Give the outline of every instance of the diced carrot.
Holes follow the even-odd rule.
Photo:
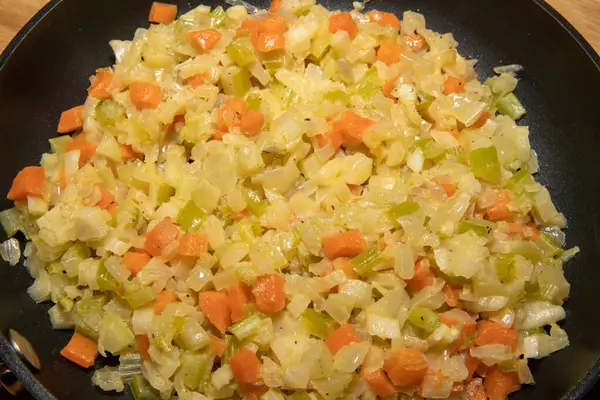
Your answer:
[[[161,292],[158,295],[155,299],[153,305],[154,315],[160,315],[168,304],[176,301],[176,297],[174,292],[170,290],[166,289]]]
[[[321,147],[327,146],[325,145],[330,144],[333,149],[336,150],[343,144],[344,140],[344,135],[342,130],[338,129],[331,129],[327,134],[323,135],[317,135],[318,145]]]
[[[342,115],[337,127],[343,130],[344,136],[344,141],[346,145],[356,146],[362,143],[364,133],[376,122],[370,119],[361,117],[355,113],[346,111]]]
[[[151,9],[149,16],[149,22],[153,23],[168,24],[174,21],[177,15],[177,6],[158,2],[154,2]]]
[[[179,240],[179,245],[177,253],[182,256],[194,257],[198,257],[207,252],[208,248],[208,238],[206,234],[196,233],[188,233],[181,236]]]
[[[111,70],[98,70],[96,75],[93,79],[91,85],[88,89],[88,95],[101,100],[110,98],[112,96],[110,92],[111,86],[113,82],[114,74]]]
[[[456,185],[447,182],[442,179],[437,178],[433,180],[436,184],[442,187],[446,193],[447,197],[451,197],[455,194],[457,190]]]
[[[217,114],[217,126],[221,132],[229,132],[230,129],[234,127],[241,127],[242,118],[246,115],[248,109],[246,102],[242,99],[235,98],[227,101],[219,110]]]
[[[400,387],[406,387],[418,384],[422,381],[427,371],[427,363],[420,349],[413,347],[393,350],[389,356],[384,362],[384,370],[394,385]]]
[[[100,190],[101,194],[101,198],[96,204],[96,206],[103,210],[106,210],[114,200],[114,196],[110,192],[100,185],[96,185],[96,187]]]
[[[481,363],[480,359],[471,356],[470,351],[466,351],[465,354],[465,364],[468,371],[468,374],[467,379],[471,379],[473,376],[475,372]]]
[[[107,211],[112,214],[114,214],[118,207],[119,207],[119,203],[114,202],[108,206]]]
[[[361,196],[364,188],[363,187],[362,185],[347,184],[347,186],[351,193],[355,196]]]
[[[518,343],[518,330],[514,328],[507,328],[498,323],[493,321],[484,320],[479,322],[477,329],[477,337],[475,343],[479,346],[491,344],[500,344],[512,347],[515,351]]]
[[[230,219],[234,221],[237,221],[245,219],[251,216],[251,214],[248,210],[244,209],[244,210],[237,212],[232,212],[229,216]]]
[[[254,18],[251,17],[243,21],[237,31],[237,34],[241,34],[250,33],[254,32],[258,24],[258,20]]]
[[[65,111],[61,115],[58,126],[57,131],[59,133],[67,133],[75,131],[79,129],[83,128],[83,122],[82,111],[85,106],[78,106]]]
[[[488,400],[484,388],[483,383],[481,378],[475,378],[467,384],[466,389],[465,387],[466,392],[466,396],[465,400]]]
[[[456,307],[458,303],[459,297],[459,293],[460,289],[459,288],[449,284],[446,284],[443,288],[443,292],[445,297],[445,301],[448,306],[452,307]]]
[[[199,305],[200,309],[205,315],[214,327],[218,329],[223,334],[226,332],[231,323],[231,319],[229,307],[227,299],[227,295],[225,292],[209,291],[199,293]]]
[[[435,275],[431,269],[430,264],[428,259],[421,257],[419,257],[415,263],[415,270],[414,275],[412,279],[406,280],[407,285],[409,289],[412,293],[416,293],[420,291],[426,287],[432,285],[434,281]]]
[[[197,49],[202,52],[206,52],[210,50],[219,42],[222,37],[221,33],[213,29],[202,30],[194,31],[188,34],[189,38]]]
[[[501,220],[506,219],[512,216],[512,211],[508,208],[506,204],[497,203],[485,209],[486,215],[488,220],[493,221]]]
[[[471,128],[480,128],[484,126],[487,121],[488,120],[492,118],[493,116],[491,113],[486,111],[487,112],[482,113],[482,114],[471,126]]]
[[[269,12],[272,13],[276,13],[280,10],[281,6],[281,0],[272,0],[269,8]]]
[[[329,32],[335,34],[337,31],[342,30],[346,31],[350,37],[350,38],[354,38],[358,33],[358,27],[356,23],[349,12],[341,12],[330,17],[329,26]]]
[[[174,241],[176,241],[179,234],[179,231],[176,225],[167,217],[160,222],[151,230],[146,233],[146,237],[144,249],[153,257],[157,257],[168,254],[163,254],[167,249],[171,254],[176,248],[171,248]]]
[[[465,389],[465,387],[464,382],[454,382],[451,391],[451,393],[460,393],[464,391]]]
[[[125,161],[133,159],[141,159],[145,158],[143,153],[139,153],[134,150],[131,145],[120,144],[122,157]]]
[[[519,382],[518,374],[515,372],[502,372],[496,365],[495,367],[490,368],[483,382],[484,389],[489,400],[503,400],[511,393],[520,390],[521,386]]]
[[[244,307],[249,303],[251,295],[249,287],[243,282],[232,283],[228,288],[227,291],[229,307],[231,312],[231,318],[232,322],[237,322],[241,320],[245,317],[244,312]]]
[[[209,332],[209,336],[211,347],[212,349],[219,358],[223,358],[222,357],[225,351],[226,347],[224,340],[210,333]]]
[[[281,311],[285,306],[284,281],[280,274],[274,272],[274,274],[262,276],[252,285],[252,293],[255,299],[257,307],[260,311],[267,313],[273,313]]]
[[[359,275],[358,274],[354,269],[351,263],[349,258],[343,257],[337,259],[336,262],[336,269],[341,270],[343,271],[347,279],[359,279]]]
[[[96,342],[76,332],[75,332],[67,345],[61,350],[60,354],[64,357],[76,364],[84,368],[88,368],[93,366],[98,355],[98,347]]]
[[[208,72],[201,72],[187,79],[187,84],[188,84],[194,88],[204,85],[208,83],[209,83],[209,76]]]
[[[445,96],[453,93],[460,93],[465,91],[465,80],[463,79],[452,76],[449,76],[444,83],[442,92]]]
[[[143,82],[134,82],[130,84],[129,91],[130,99],[137,109],[156,109],[161,102],[162,91],[161,93],[161,87],[153,83]]]
[[[143,268],[151,259],[150,255],[145,253],[135,252],[128,252],[124,254],[121,262],[124,267],[131,271],[134,276],[138,274]]]
[[[370,387],[373,392],[378,396],[383,397],[387,397],[392,396],[395,392],[394,388],[390,380],[383,370],[380,369],[370,374],[365,378]]]
[[[46,184],[45,177],[45,171],[43,167],[39,166],[29,166],[21,170],[14,179],[11,187],[7,195],[7,199],[15,201],[22,200],[27,200],[27,196],[41,197],[41,196]]]
[[[326,340],[326,344],[333,356],[342,348],[346,346],[360,341],[352,325],[348,324],[343,324],[333,332]]]
[[[241,120],[240,126],[241,130],[245,135],[250,136],[256,136],[261,130],[264,124],[264,119],[263,114],[256,110],[250,109],[244,114]]]
[[[244,394],[243,400],[260,400],[263,395],[267,392],[269,388],[265,385],[240,384],[242,385],[238,385],[239,390]]]
[[[96,146],[92,145],[87,139],[84,133],[74,136],[73,140],[66,144],[65,148],[67,152],[78,150],[80,151],[79,162],[79,166],[81,167],[87,163],[96,153]]]
[[[289,29],[286,19],[280,16],[270,16],[255,22],[252,31],[252,42],[256,50],[260,52],[269,52],[284,49],[285,47],[285,33]]]
[[[401,28],[401,24],[399,20],[395,14],[376,10],[373,10],[366,13],[369,17],[372,22],[376,23],[383,27],[390,26],[398,30],[402,29]]]
[[[459,349],[463,350],[471,347],[475,339],[477,326],[475,321],[464,311],[455,309],[448,312],[440,313],[441,322],[450,327],[457,327],[460,331],[460,335],[456,344]],[[456,317],[458,312],[458,318]]]
[[[520,235],[524,239],[534,241],[538,239],[540,234],[534,223],[529,223],[525,225],[517,223],[509,222],[507,225],[507,233],[514,233]]]
[[[382,62],[388,66],[398,62],[400,59],[400,54],[402,50],[402,46],[400,46],[395,40],[385,39],[381,44],[377,52],[377,60]]]
[[[142,360],[150,360],[150,357],[148,353],[148,350],[150,346],[150,343],[148,335],[141,334],[143,335],[137,335],[135,336],[139,353]]]
[[[379,249],[380,251],[384,251],[387,246],[387,244],[384,237],[382,236],[378,239]]]
[[[324,251],[327,258],[332,259],[340,257],[352,257],[367,250],[367,245],[359,229],[349,231],[324,237],[323,242]]]
[[[382,90],[383,92],[386,97],[394,99],[395,98],[392,93],[396,86],[397,81],[399,77],[399,75],[398,75],[393,78],[389,80],[383,85]]]
[[[229,364],[232,370],[234,376],[237,382],[243,384],[252,384],[257,382],[260,378],[260,370],[261,364],[259,360],[253,352],[246,348],[243,349],[229,357]]]
[[[407,46],[414,52],[422,50],[426,48],[426,42],[423,36],[422,36],[418,34],[409,34],[404,37],[404,41]]]
[[[59,184],[61,189],[63,189],[67,186],[68,182],[67,181],[67,177],[65,168],[61,167],[59,170]]]

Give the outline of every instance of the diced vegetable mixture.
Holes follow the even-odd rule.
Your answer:
[[[138,29],[132,41],[111,40],[117,64],[97,70],[91,79],[86,102],[64,111],[50,145],[39,166],[27,166],[16,177],[7,196],[16,206],[0,213],[0,221],[9,239],[0,246],[1,256],[14,265],[22,257],[19,242],[13,236],[20,231],[27,240],[24,264],[36,282],[27,291],[36,302],[53,301],[49,314],[53,328],[75,331],[60,355],[83,368],[95,367],[92,382],[104,390],[123,391],[128,385],[134,399],[213,399],[312,400],[398,398],[500,399],[534,381],[526,360],[542,358],[569,345],[566,333],[558,326],[570,288],[562,267],[579,249],[563,250],[565,219],[553,205],[548,190],[533,179],[539,167],[528,140],[528,127],[515,124],[526,112],[515,94],[518,66],[503,67],[482,85],[473,68],[475,61],[462,58],[452,35],[432,32],[421,15],[407,10],[402,17],[383,11],[330,11],[310,0],[277,0],[266,11],[242,4],[228,8],[200,6],[178,18],[175,5],[153,3],[149,29]],[[119,356],[119,366],[104,366],[103,357]]]

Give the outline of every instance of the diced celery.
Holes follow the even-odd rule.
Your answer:
[[[249,211],[256,216],[259,217],[265,212],[266,205],[263,200],[257,191],[250,189],[245,189],[243,192],[245,202]]]
[[[137,224],[140,214],[138,208],[134,205],[130,203],[125,202],[120,204],[115,212],[114,217],[117,225],[122,226],[129,227],[134,226]]]
[[[440,156],[444,153],[444,149],[433,140],[431,139],[421,139],[416,141],[416,146],[421,149],[426,159],[432,159],[436,158]]]
[[[172,342],[180,333],[186,320],[182,317],[164,317],[159,320],[156,319],[152,322],[160,325],[154,333],[152,339],[152,344],[158,349],[163,352],[171,351],[173,347]]]
[[[74,300],[68,297],[63,297],[59,299],[58,300],[57,304],[61,307],[62,311],[66,312],[70,312],[72,311],[74,307]]]
[[[423,92],[418,92],[417,95],[416,107],[417,111],[421,112],[427,110],[431,104],[432,104],[435,99],[435,97]]]
[[[326,340],[332,332],[336,329],[337,324],[335,320],[326,314],[318,312],[311,308],[307,308],[300,316],[300,322],[303,329],[313,335]]]
[[[499,99],[496,102],[496,106],[498,110],[501,114],[506,115],[515,121],[521,118],[526,112],[525,108],[522,105],[518,99],[512,92]]]
[[[326,92],[324,96],[324,99],[335,103],[335,102],[339,102],[343,105],[345,106],[349,104],[350,100],[350,94],[344,91],[340,90],[333,90],[335,91]]]
[[[263,54],[262,59],[262,63],[264,67],[270,75],[274,75],[277,71],[283,67],[285,63],[285,54],[280,51],[274,51]]]
[[[20,230],[28,240],[33,240],[33,236],[37,234],[39,230],[36,220],[32,215],[26,213],[24,216],[22,213],[22,219],[21,223]]]
[[[494,260],[493,264],[496,270],[497,275],[501,282],[504,283],[512,282],[516,277],[516,263],[514,255],[508,254],[497,254]]]
[[[251,63],[256,61],[256,57],[252,43],[249,35],[239,35],[234,38],[226,48],[226,50],[229,55],[236,63],[239,67],[244,67]]]
[[[410,311],[408,318],[411,324],[429,333],[433,332],[437,329],[440,324],[440,318],[437,313],[427,308],[415,307]]]
[[[246,97],[246,102],[248,106],[248,108],[253,110],[257,110],[260,108],[261,102],[261,97],[259,93],[255,92],[250,92]]]
[[[121,284],[109,273],[104,264],[104,260],[101,260],[97,273],[96,279],[98,286],[101,290],[108,291],[117,291],[121,288]]]
[[[255,335],[259,333],[262,319],[257,314],[253,314],[238,322],[231,326],[229,330],[237,339],[241,341],[247,338]]]
[[[53,138],[52,138],[48,140],[51,148],[52,153],[61,154],[59,153],[64,153],[66,150],[66,146],[72,139],[70,136],[66,135],[65,136],[61,136]]]
[[[518,194],[522,193],[525,186],[534,184],[535,182],[532,176],[527,168],[522,168],[518,171],[508,180],[506,185],[508,189]]]
[[[299,97],[293,90],[286,86],[279,84],[271,84],[271,91],[273,95],[279,98],[284,106],[288,107],[298,102]]]
[[[3,229],[8,237],[12,237],[20,228],[23,220],[22,215],[17,208],[14,207],[0,212],[0,223]]]
[[[141,288],[125,293],[123,297],[127,302],[131,308],[136,309],[141,308],[155,299],[157,295],[156,291],[152,287],[142,286]]]
[[[212,10],[210,14],[211,16],[211,26],[214,27],[220,27],[224,25],[226,21],[227,17],[226,13],[222,6],[219,6]]]
[[[562,247],[557,244],[550,236],[544,233],[541,233],[539,238],[535,242],[542,251],[545,257],[555,257],[563,253]]]
[[[99,347],[104,349],[114,355],[117,354],[129,346],[135,339],[134,335],[128,324],[115,314],[107,311],[100,325]]]
[[[108,300],[106,296],[94,296],[79,300],[76,304],[74,317],[75,323],[75,331],[89,338],[97,340],[99,335],[100,323],[104,314],[103,309]]]
[[[333,49],[330,49],[323,57],[321,63],[321,67],[323,72],[323,76],[329,80],[337,71],[337,66],[336,61],[337,57]]]
[[[231,66],[224,70],[221,75],[220,80],[222,86],[225,94],[239,97],[243,97],[251,88],[250,76],[247,70],[235,66]]]
[[[100,124],[106,127],[114,127],[117,120],[121,118],[125,115],[125,107],[113,99],[103,99],[95,106],[96,117]]]
[[[137,374],[139,375],[134,375],[129,383],[129,387],[134,400],[160,400],[160,396],[158,392],[142,377],[144,376]]]
[[[66,272],[63,266],[60,262],[52,262],[54,263],[50,263],[46,268],[47,272],[50,274],[62,274]]]
[[[325,53],[325,52],[330,45],[331,40],[332,36],[328,29],[328,28],[325,24],[320,30],[316,36],[312,38],[310,49],[310,54],[319,60]]]
[[[534,262],[538,262],[543,256],[542,252],[534,242],[522,240],[517,240],[513,245],[512,249],[513,253],[521,255],[526,258]]]
[[[175,190],[172,186],[165,184],[159,184],[157,188],[156,196],[157,204],[156,202],[157,207],[161,205],[165,202],[168,202],[173,195],[175,194]]]
[[[208,380],[213,365],[214,359],[212,355],[186,352],[180,358],[180,366],[177,372],[177,376],[182,379],[184,385],[193,390],[199,388],[202,384]]]
[[[458,233],[460,234],[464,233],[468,231],[472,231],[479,236],[484,237],[488,237],[489,234],[495,226],[493,222],[482,220],[460,220],[458,226]]]
[[[77,303],[77,313],[81,315],[87,315],[85,314],[95,313],[103,310],[104,305],[108,302],[107,296],[103,295],[99,295],[95,296],[89,297],[81,299]]]
[[[371,67],[365,74],[362,79],[353,86],[353,91],[361,97],[369,99],[374,96],[382,93],[382,83],[378,76],[377,68]]]
[[[302,391],[302,392],[297,391],[291,395],[286,398],[289,400],[311,400],[311,399],[310,395],[306,392]]]
[[[511,359],[509,360],[501,361],[498,365],[499,370],[503,372],[517,372],[518,370],[518,360],[516,359]]]
[[[205,211],[198,206],[193,200],[189,200],[186,204],[181,210],[178,215],[177,220],[182,229],[187,232],[197,230],[200,226],[203,220],[206,216]]]
[[[91,256],[91,252],[87,246],[80,242],[77,242],[64,252],[60,260],[60,262],[69,276],[74,277],[78,275],[78,267],[81,262]]]
[[[498,159],[497,151],[495,146],[491,146],[489,147],[476,149],[471,152],[469,157],[471,170],[476,177],[493,184],[499,184],[501,180],[501,166]]]
[[[225,351],[222,360],[224,361],[222,362],[227,362],[228,358],[239,351],[241,347],[240,343],[238,341],[235,337],[231,335],[225,334],[223,338],[225,345]]]
[[[525,331],[525,336],[537,335],[541,335],[546,334],[546,333],[543,327],[538,327],[536,328],[530,329]]]
[[[372,269],[380,263],[380,251],[376,248],[372,248],[358,255],[351,259],[351,263],[354,269],[361,277],[369,274],[374,271]]]
[[[393,206],[389,209],[388,213],[391,218],[395,221],[402,217],[416,213],[420,210],[419,204],[411,200],[407,200],[402,203]]]

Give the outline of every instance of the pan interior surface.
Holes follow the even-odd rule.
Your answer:
[[[393,12],[400,16],[406,9],[423,13],[430,28],[441,33],[452,32],[463,56],[478,59],[477,71],[482,78],[490,76],[494,66],[517,63],[524,66],[517,94],[529,113],[521,123],[530,127],[530,140],[540,159],[539,180],[548,187],[558,208],[568,218],[567,247],[579,245],[582,253],[566,265],[566,275],[572,285],[570,298],[566,304],[567,317],[562,327],[569,333],[571,346],[541,361],[530,363],[537,385],[527,387],[510,398],[532,400],[581,399],[600,371],[597,361],[600,356],[600,313],[596,312],[600,279],[595,269],[600,263],[600,159],[596,154],[600,144],[600,116],[597,105],[600,82],[598,58],[588,46],[578,43],[579,35],[565,28],[542,6],[531,0],[506,0],[501,4],[492,0],[463,0],[456,2],[441,0],[376,0],[367,7]],[[62,111],[84,102],[90,77],[99,68],[113,64],[114,60],[108,42],[112,39],[130,40],[137,27],[146,27],[151,0],[105,0],[101,2],[64,0],[52,2],[19,36],[0,59],[0,116],[0,169],[2,173],[0,193],[7,193],[13,178],[25,165],[38,165],[41,154],[49,150],[48,139],[55,136],[58,117]],[[70,336],[69,332],[52,330],[47,313],[48,305],[36,305],[25,292],[32,280],[22,266],[12,267],[2,264],[0,268],[0,331],[6,333],[9,328],[16,329],[31,341],[40,356],[42,368],[37,380],[28,375],[26,369],[11,353],[5,338],[0,338],[0,355],[37,399],[77,399],[130,398],[127,392],[119,395],[104,393],[92,386],[87,372],[61,358],[59,352]],[[180,13],[200,4],[215,6],[223,3],[211,0],[192,1],[177,0]],[[323,1],[329,9],[350,9],[351,1]],[[2,195],[1,209],[12,207]],[[266,1],[255,1],[256,6],[267,7]]]

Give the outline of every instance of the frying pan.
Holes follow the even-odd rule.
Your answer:
[[[532,147],[538,152],[541,168],[538,179],[549,188],[558,207],[568,217],[567,246],[580,245],[582,253],[566,265],[566,275],[572,285],[571,296],[566,304],[567,314],[564,327],[569,334],[571,346],[543,360],[530,363],[537,383],[512,396],[511,399],[582,399],[600,373],[600,315],[597,311],[600,303],[600,227],[600,159],[600,114],[597,101],[600,90],[600,59],[574,28],[541,0],[373,0],[368,7],[394,12],[398,15],[409,9],[424,13],[429,27],[439,32],[452,32],[459,43],[459,51],[465,56],[478,59],[477,70],[481,78],[489,77],[493,66],[516,63],[524,66],[517,94],[529,112],[522,123],[529,125]],[[111,65],[114,61],[107,41],[113,39],[130,39],[138,26],[146,26],[151,0],[105,0],[101,1],[53,0],[38,13],[15,38],[0,58],[0,193],[6,194],[15,174],[25,166],[38,164],[41,154],[49,149],[47,139],[55,136],[58,117],[63,110],[84,103],[89,76],[99,67]],[[129,398],[128,391],[118,395],[104,393],[91,386],[89,373],[61,358],[58,353],[68,340],[70,332],[52,330],[47,314],[48,304],[36,305],[25,292],[32,280],[24,268],[0,264],[0,356],[35,399],[100,399]],[[4,336],[9,328],[16,329],[29,339],[38,353],[42,364],[41,372],[34,376],[18,358]],[[213,0],[171,0],[183,12],[202,3],[213,6],[220,4]],[[330,9],[350,9],[351,0],[326,0],[323,4]],[[5,209],[12,205],[1,195],[0,208]],[[258,6],[267,7],[265,0],[253,2]]]

